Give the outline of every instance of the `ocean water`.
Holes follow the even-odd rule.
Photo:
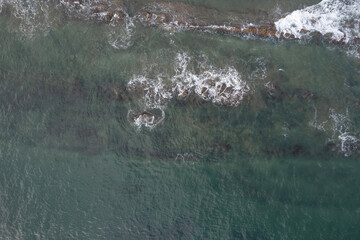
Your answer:
[[[203,22],[220,21],[228,16],[241,16],[242,20],[260,19],[273,22],[279,33],[286,32],[296,35],[298,39],[281,39],[167,28],[145,24],[138,19],[140,11],[163,5],[150,1],[73,1],[0,0],[0,239],[338,239],[358,239],[360,235],[360,62],[357,38],[359,38],[358,1],[327,0],[227,1],[182,1],[185,5],[173,3],[180,13],[198,14]],[[124,12],[124,19],[107,21],[91,7],[93,3],[114,4]],[[337,40],[337,36],[349,38],[343,44],[328,42],[328,36]],[[333,15],[331,10],[342,8],[341,14]],[[206,14],[215,12],[208,9],[216,9],[216,16]],[[302,35],[301,28],[310,31]]]

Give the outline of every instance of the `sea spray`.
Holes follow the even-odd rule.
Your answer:
[[[285,17],[275,22],[278,36],[281,34],[291,34],[300,39],[306,32],[318,32],[324,35],[329,35],[331,39],[338,41],[343,41],[347,43],[355,39],[360,37],[360,1],[356,0],[323,0],[318,4],[307,7],[303,9],[294,11]]]

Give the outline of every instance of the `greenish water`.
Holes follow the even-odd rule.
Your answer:
[[[316,4],[320,2],[319,0],[276,0],[271,2],[264,0],[257,0],[253,1],[243,0],[237,1],[231,0],[227,0],[220,2],[216,0],[182,0],[181,2],[206,6],[208,7],[215,8],[222,11],[238,11],[259,10],[272,11],[276,11],[276,9],[281,9],[282,12],[286,12],[291,11],[311,5]],[[146,0],[142,0],[145,2],[150,2]]]
[[[0,16],[0,239],[358,239],[360,235],[360,170],[358,137],[360,133],[360,61],[347,53],[346,46],[330,46],[317,41],[303,42],[265,40],[192,32],[168,32],[161,29],[145,27],[137,23],[128,49],[116,49],[109,44],[109,33],[123,34],[123,29],[115,29],[111,26],[87,21],[63,19],[45,32],[37,30],[31,39],[13,30],[15,22],[6,13]],[[165,89],[172,84],[169,79],[177,73],[178,55],[190,58],[188,71],[198,76],[205,70],[214,72],[233,67],[250,89],[238,106],[232,107],[205,101],[198,96],[191,96],[187,99],[161,98],[162,102],[154,107],[152,100],[146,99],[143,92],[135,93],[128,90],[129,81],[141,75],[157,83],[159,74],[164,80],[161,86]],[[129,120],[128,113],[132,110],[140,111],[148,110],[149,106],[163,110],[166,118],[153,128],[137,127]],[[212,1],[207,6],[226,10],[231,1],[222,4]],[[294,1],[290,9],[313,3]]]

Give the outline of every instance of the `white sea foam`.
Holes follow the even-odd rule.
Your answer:
[[[267,76],[267,60],[263,57],[258,57],[253,60],[254,65],[255,64],[256,64],[256,68],[249,74],[249,78],[252,79],[260,79],[264,80]],[[280,72],[280,69],[279,70]]]
[[[108,35],[108,41],[110,45],[117,49],[126,49],[131,46],[132,46],[133,42],[133,37],[135,30],[135,25],[134,20],[135,22],[136,17],[130,17],[127,13],[123,22],[120,27],[114,20],[110,24],[110,28],[111,28]]]
[[[315,105],[313,105],[314,111],[314,119],[310,121],[309,120],[309,125],[321,131],[326,131],[325,126],[328,122],[328,120],[327,120],[323,122],[319,122],[318,119],[318,111]]]
[[[184,161],[182,162],[190,160],[191,161],[198,160],[198,157],[195,155],[191,153],[178,153],[176,157],[175,156],[175,161]]]
[[[127,117],[130,122],[139,130],[141,130],[142,127],[147,127],[145,128],[153,129],[165,119],[165,113],[163,109],[159,109],[161,113],[161,115],[154,115],[150,113],[139,113],[136,111],[131,109],[131,110],[128,111]]]
[[[190,93],[193,92],[205,100],[222,105],[222,104],[235,106],[239,104],[245,95],[249,90],[249,86],[242,79],[238,71],[233,67],[228,67],[221,69],[219,69],[205,62],[200,62],[199,67],[200,73],[194,73],[188,68],[191,58],[185,53],[178,53],[176,57],[175,64],[176,75],[171,78],[172,83],[176,86],[173,87],[173,92],[177,92],[178,97],[182,95],[186,92]]]
[[[69,16],[73,18],[89,20],[103,20],[106,16],[108,13],[106,9],[102,9],[99,7],[93,5],[100,2],[93,0],[85,0],[77,2],[72,2],[68,0],[61,0],[57,7],[63,7],[63,9],[66,13]],[[101,4],[105,4],[103,5],[108,6],[111,4],[109,2],[104,0],[105,1],[101,1]],[[100,11],[95,11],[98,9]]]
[[[33,0],[0,0],[0,12],[5,6],[9,9],[11,16],[16,19],[13,21],[15,31],[26,37],[32,37],[37,31],[45,33],[57,22],[61,22],[60,14],[64,14],[69,17],[74,19],[89,20],[97,20],[106,22],[109,30],[108,33],[108,40],[109,44],[118,49],[125,49],[132,45],[132,37],[135,31],[135,17],[130,17],[122,8],[118,8],[109,10],[106,8],[102,9],[98,1],[92,0],[87,0],[70,2],[69,0],[49,0],[45,1]],[[111,6],[110,1],[100,1],[105,6]],[[125,15],[123,21],[119,13],[124,14]],[[108,22],[108,18],[111,14],[111,18]]]
[[[359,139],[349,133],[346,132],[342,134],[338,136],[338,137],[340,141],[340,148],[341,152],[343,152],[346,157],[348,157],[352,155],[357,149],[358,151],[359,143]]]
[[[347,109],[345,114],[339,113],[336,112],[335,109],[331,108],[330,109],[329,119],[331,120],[332,124],[331,128],[333,132],[333,137],[337,134],[344,134],[348,132],[349,132],[351,126],[351,122],[349,117],[349,113],[348,109]]]
[[[71,3],[67,0],[60,0],[60,6],[64,6],[65,12],[70,16],[74,18],[89,20],[94,20],[103,21],[107,23],[108,31],[107,35],[108,37],[108,43],[113,47],[117,49],[125,49],[129,47],[133,44],[132,38],[134,34],[135,30],[135,23],[136,17],[130,17],[124,9],[120,7],[114,9],[110,1],[102,1],[90,0],[84,1],[77,3],[75,2]]]
[[[326,132],[328,130],[332,133],[329,141],[338,141],[339,143],[340,151],[347,157],[351,156],[360,146],[360,141],[355,134],[351,133],[352,128],[348,108],[345,113],[346,114],[336,112],[335,109],[331,108],[329,109],[329,113],[328,120],[321,122],[318,121],[318,111],[314,105],[315,112],[314,119],[309,122],[310,126],[322,131]]]
[[[36,32],[40,32],[47,33],[48,30],[57,23],[61,23],[61,17],[64,13],[68,17],[77,19],[88,20],[104,20],[109,12],[105,11],[96,12],[96,6],[92,5],[98,1],[92,0],[86,0],[79,2],[71,2],[68,0],[0,0],[0,13],[5,7],[9,10],[10,15],[12,19],[11,24],[13,25],[12,29],[26,37],[33,37]],[[106,1],[101,2],[110,7],[110,3]],[[125,12],[121,9],[113,9],[118,11]],[[115,13],[114,22],[116,19],[116,15]]]
[[[185,52],[177,54],[174,60],[174,74],[171,76],[163,74],[158,74],[152,78],[141,75],[134,76],[129,82],[127,87],[130,92],[138,92],[138,90],[143,91],[144,110],[159,109],[162,111],[162,117],[157,119],[145,113],[144,118],[141,114],[135,115],[130,112],[135,118],[129,119],[139,129],[142,127],[153,128],[165,118],[164,110],[169,101],[175,98],[186,99],[189,95],[193,94],[207,101],[213,102],[214,104],[221,105],[236,106],[241,103],[244,97],[249,91],[249,87],[246,82],[242,80],[240,73],[233,67],[217,68],[210,64],[205,59],[202,61],[195,61]]]
[[[276,22],[275,24],[279,36],[282,33],[286,34],[287,33],[291,34],[300,39],[303,35],[300,30],[306,30],[312,32],[319,32],[323,35],[327,34],[331,34],[332,39],[339,41],[343,39],[346,43],[356,38],[360,37],[360,0],[323,0],[318,4],[307,7],[301,10],[297,10]]]
[[[238,71],[233,67],[217,68],[205,61],[197,62],[197,70],[193,69],[188,65],[194,60],[186,53],[178,53],[175,58],[174,63],[174,69],[175,73],[172,77],[163,74],[159,74],[154,78],[149,78],[145,76],[134,76],[128,84],[129,91],[141,88],[145,93],[144,98],[145,104],[147,108],[164,108],[169,101],[175,97],[185,98],[191,94],[195,94],[206,101],[210,101],[216,104],[223,105],[236,106],[242,101],[244,96],[249,92],[249,86],[242,79]]]
[[[144,92],[144,101],[146,108],[150,109],[155,108],[163,109],[168,101],[172,99],[174,95],[170,87],[166,87],[163,75],[159,74],[155,79],[151,79],[144,76],[133,76],[132,80],[128,84],[128,88],[131,92],[137,88],[141,88]]]
[[[349,47],[347,51],[346,52],[347,55],[354,58],[360,59],[360,46],[352,45],[354,46]]]
[[[346,157],[350,156],[358,149],[360,141],[359,140],[355,135],[350,132],[351,128],[351,122],[349,117],[349,113],[348,109],[347,109],[345,114],[337,113],[334,109],[330,109],[330,113],[329,117],[332,121],[332,125],[333,137],[338,134],[338,138],[340,142],[340,150]]]
[[[55,5],[56,1],[54,0],[41,1],[35,0],[0,0],[0,13],[6,6],[10,11],[12,16],[17,20],[12,22],[17,22],[18,26],[16,29],[16,31],[28,37],[32,37],[36,31],[47,31],[53,23],[55,21],[56,17],[51,16],[50,10]]]

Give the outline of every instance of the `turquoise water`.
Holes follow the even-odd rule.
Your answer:
[[[109,33],[122,37],[126,32],[123,28],[92,21],[57,16],[47,30],[40,28],[33,32],[18,32],[19,24],[11,14],[11,9],[0,14],[0,239],[358,239],[360,235],[360,179],[359,144],[360,124],[359,106],[360,96],[360,60],[349,53],[348,46],[334,46],[314,39],[307,42],[235,37],[201,32],[183,31],[168,32],[160,28],[144,26],[136,22],[127,47],[117,49],[110,44]],[[245,82],[249,89],[237,106],[230,106],[214,100],[206,101],[203,95],[195,94],[195,86],[203,84],[200,77],[212,75],[219,82],[238,74],[236,80]],[[129,113],[146,111],[159,115],[164,114],[164,119],[154,127],[138,126],[129,119]],[[192,87],[194,92],[184,99],[174,95],[165,97],[180,82]],[[309,1],[278,2],[285,12],[316,3]],[[146,78],[149,90],[131,91],[129,81]],[[227,11],[232,2],[189,2]],[[236,4],[257,8],[257,4],[244,1]],[[181,71],[186,73],[172,82]],[[133,3],[141,5],[141,0]]]

